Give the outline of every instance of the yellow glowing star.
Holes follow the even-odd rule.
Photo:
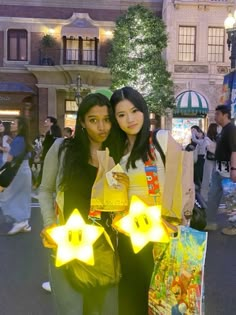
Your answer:
[[[54,228],[48,230],[48,232],[51,237],[56,243],[58,245],[56,259],[56,266],[58,267],[74,259],[80,260],[90,265],[94,265],[93,247],[93,243],[99,238],[104,231],[103,227],[91,225],[86,224],[83,219],[78,210],[79,209],[74,209],[68,220],[65,225]]]
[[[168,229],[161,217],[161,210],[160,206],[148,206],[140,199],[136,196],[132,196],[131,202],[129,212],[130,213],[113,224],[117,226],[118,230],[124,231],[126,233],[130,236],[134,252],[137,253],[150,241],[155,242],[169,242],[169,236]]]

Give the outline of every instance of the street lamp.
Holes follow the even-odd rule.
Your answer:
[[[76,78],[76,85],[75,100],[78,107],[82,99],[81,92],[82,82],[80,74],[78,74]]]
[[[235,69],[236,67],[236,12],[235,10],[234,15],[231,13],[229,13],[227,18],[226,18],[224,22],[224,26],[226,30],[228,36],[227,40],[228,48],[229,51],[231,48],[231,54],[230,58],[231,62],[231,69]]]

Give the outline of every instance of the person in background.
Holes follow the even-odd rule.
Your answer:
[[[41,168],[41,158],[42,148],[42,144],[44,140],[44,135],[40,135],[35,138],[32,145],[33,149],[30,160],[30,165],[32,172],[32,177],[33,187],[36,185],[38,176]]]
[[[78,110],[75,134],[74,137],[64,139],[57,139],[48,152],[45,159],[42,181],[40,188],[39,198],[44,225],[44,229],[41,234],[46,247],[56,247],[47,233],[47,229],[55,225],[58,221],[54,207],[54,199],[53,192],[64,191],[64,204],[63,215],[66,221],[74,209],[78,208],[83,218],[87,223],[92,222],[88,217],[90,208],[91,190],[97,174],[99,162],[98,164],[97,150],[103,150],[109,146],[111,157],[116,158],[112,148],[115,143],[111,131],[112,126],[111,121],[111,109],[109,100],[105,96],[98,93],[94,93],[86,96],[81,103]],[[52,292],[57,308],[57,314],[66,315],[72,314],[81,315],[118,315],[117,286],[106,288],[99,287],[91,289],[88,289],[84,292],[75,289],[66,276],[65,266],[58,268],[54,267],[55,262],[51,260],[50,265],[50,283],[52,288]],[[109,213],[103,212],[99,223],[103,225],[107,232],[111,235],[115,233],[109,225],[108,221],[110,217]],[[123,175],[123,182],[127,184],[127,176]]]
[[[17,117],[14,122],[11,126],[11,131],[15,133],[16,135],[12,142],[11,141],[10,149],[8,153],[7,161],[10,161],[14,158],[20,156],[24,153],[24,159],[15,177],[9,186],[5,190],[0,193],[0,206],[4,215],[13,218],[14,222],[13,225],[7,233],[8,235],[12,235],[16,234],[20,232],[31,232],[31,226],[29,225],[29,221],[31,214],[31,210],[30,206],[31,202],[31,171],[29,165],[29,156],[31,149],[31,145],[29,139],[29,131],[28,122],[25,117]]]
[[[40,186],[42,178],[43,166],[45,157],[48,151],[56,139],[62,137],[62,133],[60,128],[57,123],[57,119],[56,118],[52,116],[48,116],[45,121],[44,125],[46,129],[45,137],[43,142],[42,145],[41,164],[41,166],[40,171],[36,180],[34,187],[36,189]],[[32,195],[33,199],[38,197],[37,193]]]
[[[44,162],[44,159],[49,149],[56,139],[62,137],[62,133],[60,128],[57,123],[57,119],[56,118],[52,116],[48,116],[45,121],[44,125],[46,129],[45,138],[43,142],[42,159]]]
[[[165,175],[164,163],[158,151],[151,152],[150,135],[150,122],[147,104],[141,94],[137,91],[130,87],[125,87],[114,92],[110,100],[119,129],[119,137],[116,138],[116,144],[119,151],[117,155],[120,164],[129,177],[130,182],[128,191],[129,199],[134,195],[136,195],[149,205],[153,205],[157,202],[155,196],[151,196],[147,180],[145,169],[150,162],[154,169],[153,174],[156,178],[155,185],[155,189],[158,195],[158,181],[160,186],[160,195],[163,191]],[[152,252],[153,248],[153,244],[149,242],[139,253],[134,254],[130,240],[126,235],[119,233],[118,251],[120,256],[121,262],[122,276],[119,287],[119,315],[148,315],[148,292],[151,278],[154,266],[154,261]],[[167,142],[165,147],[163,144],[165,155],[167,147]]]
[[[231,121],[231,107],[224,105],[218,105],[215,110],[215,122],[223,128],[220,134],[217,138],[217,141],[215,154],[216,164],[216,168],[213,173],[212,178],[211,184],[208,196],[208,200],[206,212],[207,214],[207,223],[206,230],[210,231],[215,230],[219,227],[216,221],[217,213],[220,202],[223,195],[222,182],[223,178],[231,178],[232,182],[236,182],[236,127]],[[222,234],[232,235],[236,235],[236,229],[233,225],[232,227],[227,227],[222,230]]]
[[[3,134],[2,143],[3,159],[3,164],[7,162],[8,154],[8,153],[10,149],[10,145],[12,141],[12,137],[11,130],[10,131],[11,126],[8,122],[7,124],[4,124],[4,129],[5,129]]]
[[[194,152],[195,161],[194,166],[194,182],[196,186],[196,187],[199,191],[201,186],[203,175],[203,171],[205,160],[206,147],[205,136],[204,132],[196,125],[195,125],[191,127],[191,132],[192,136],[191,139],[193,143],[197,144],[195,149]]]
[[[4,164],[3,159],[3,154],[4,150],[3,145],[3,137],[5,129],[5,128],[2,121],[0,119],[0,167]]]
[[[68,138],[72,137],[73,133],[73,132],[72,128],[69,127],[65,127],[64,130],[63,134],[64,138]]]
[[[205,140],[206,150],[204,167],[203,172],[203,177],[201,186],[200,193],[203,198],[205,202],[207,202],[208,196],[209,187],[211,182],[212,174],[215,167],[215,159],[216,141],[218,133],[218,127],[216,123],[211,123],[208,128],[206,137],[204,138]]]

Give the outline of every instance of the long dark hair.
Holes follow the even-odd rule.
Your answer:
[[[112,96],[110,102],[115,115],[115,108],[118,103],[123,100],[129,100],[138,110],[142,112],[144,116],[144,120],[143,125],[141,129],[137,135],[135,142],[128,160],[126,165],[127,169],[132,165],[132,168],[136,168],[135,162],[141,158],[143,162],[147,161],[148,157],[151,157],[149,141],[150,133],[150,122],[148,108],[146,103],[142,95],[136,90],[131,87],[124,87],[115,91]],[[118,155],[119,153],[118,159],[119,157],[119,161],[124,154],[127,144],[127,137],[126,133],[119,128],[120,132],[120,141],[119,145],[120,149]]]
[[[112,121],[112,112],[110,103],[107,97],[101,94],[97,93],[93,93],[86,96],[82,101],[78,108],[74,137],[65,139],[62,144],[59,151],[59,158],[63,150],[65,155],[63,160],[62,179],[59,187],[63,190],[67,189],[70,185],[72,177],[81,169],[88,163],[90,156],[90,143],[86,129],[84,129],[80,123],[85,121],[85,116],[90,109],[96,105],[101,106],[105,106],[108,108],[108,112]],[[109,147],[112,156],[111,142],[115,143],[111,139],[111,132],[108,138],[102,145],[102,149],[105,149],[105,147]]]
[[[217,124],[215,123],[211,123],[208,128],[207,133],[208,139],[209,137],[212,141],[216,141],[217,135],[218,134],[217,129]]]
[[[17,137],[18,136],[20,136],[24,137],[26,148],[26,149],[28,152],[32,151],[32,146],[29,137],[29,123],[27,118],[22,116],[17,116],[16,119],[18,123]]]

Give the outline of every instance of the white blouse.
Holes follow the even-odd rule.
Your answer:
[[[136,168],[130,167],[127,172],[126,166],[130,153],[129,153],[121,158],[120,164],[125,173],[129,176],[130,181],[128,195],[130,201],[132,195],[136,195],[149,205],[154,205],[155,201],[154,197],[149,195],[146,176],[145,167],[145,163],[141,159],[136,161]],[[162,195],[164,186],[165,176],[165,169],[159,151],[155,150],[157,170],[158,170],[158,176],[160,188],[161,195]],[[159,140],[161,130],[159,131],[157,137],[162,147],[164,154],[166,154],[166,143],[161,143],[160,138]]]

